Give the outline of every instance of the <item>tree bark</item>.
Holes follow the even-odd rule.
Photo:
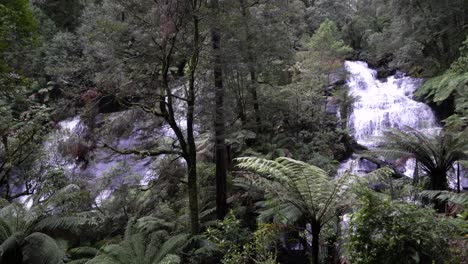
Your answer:
[[[261,122],[259,104],[257,92],[257,88],[256,73],[254,67],[255,66],[251,66],[250,75],[251,80],[250,81],[250,85],[249,89],[251,93],[253,102],[253,106],[254,110],[256,127],[257,132],[261,130]]]
[[[319,258],[320,242],[319,238],[321,229],[321,227],[320,223],[316,222],[312,222],[311,224],[312,228],[312,264],[319,264],[320,262]]]
[[[460,179],[460,165],[457,161],[457,193],[460,193],[461,192]]]
[[[417,185],[419,182],[419,163],[416,159],[415,164],[415,169],[413,175],[413,185]]]
[[[187,165],[188,173],[189,210],[190,211],[191,229],[192,236],[200,233],[199,215],[198,194],[197,172],[196,153],[196,147],[194,135],[194,126],[195,90],[195,73],[198,65],[200,46],[199,18],[197,14],[199,4],[198,0],[192,0],[193,39],[192,46],[193,49],[189,64],[189,84],[187,106],[188,106],[186,118],[187,118],[187,133],[188,155]]]
[[[224,92],[222,67],[221,50],[221,38],[220,31],[218,27],[218,21],[219,5],[218,0],[212,0],[211,4],[212,12],[215,18],[211,26],[211,39],[214,56],[213,61],[213,68],[216,106],[215,107],[215,149],[216,177],[216,206],[217,218],[220,220],[224,219],[228,209],[227,206],[227,161],[227,157],[225,139],[225,127],[224,104]]]
[[[256,128],[257,132],[261,129],[261,120],[260,113],[258,96],[257,91],[257,79],[255,65],[255,57],[253,53],[253,48],[251,45],[252,40],[252,36],[249,30],[248,20],[249,20],[248,8],[246,5],[245,0],[240,0],[242,19],[243,17],[243,25],[245,32],[245,42],[243,47],[245,54],[248,66],[250,77],[249,91],[252,97],[255,119]]]
[[[447,173],[444,169],[440,170],[434,171],[430,173],[431,181],[431,189],[434,190],[446,190],[448,186],[447,181]]]

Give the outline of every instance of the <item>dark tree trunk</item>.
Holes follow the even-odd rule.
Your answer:
[[[258,132],[261,128],[261,122],[259,104],[257,92],[257,86],[256,73],[254,68],[252,65],[250,72],[250,78],[251,78],[249,90],[250,90],[252,96],[255,118],[256,128]]]
[[[439,170],[431,172],[431,189],[434,190],[445,190],[448,188],[447,177],[447,172],[444,170]]]
[[[217,26],[218,19],[212,22],[211,35],[212,46],[214,55],[213,62],[213,67],[214,79],[216,108],[215,111],[215,149],[216,177],[216,206],[217,218],[220,220],[224,219],[228,209],[227,206],[227,186],[226,182],[227,174],[227,160],[225,138],[225,128],[224,105],[224,93],[222,68],[221,49],[221,38],[219,30]],[[219,5],[218,0],[212,0],[211,5],[212,11],[216,18],[219,11]]]
[[[196,155],[194,155],[193,160],[190,161],[190,164],[187,164],[188,176],[188,183],[189,205],[189,210],[191,229],[191,233],[194,235],[199,234],[200,230],[199,221],[199,217],[198,194],[197,177],[196,164]]]
[[[261,128],[261,120],[260,113],[258,96],[257,91],[257,79],[255,65],[255,58],[253,48],[251,44],[252,42],[252,36],[249,30],[249,24],[248,22],[249,18],[248,7],[245,2],[245,0],[239,0],[240,2],[243,21],[243,25],[245,33],[245,42],[243,46],[249,70],[250,78],[249,90],[252,97],[255,119],[256,129],[258,132]]]
[[[460,193],[461,192],[460,179],[460,165],[461,164],[457,163],[457,193]]]
[[[243,92],[242,93],[243,85],[243,79],[240,75],[238,71],[236,74],[237,86],[237,97],[236,95],[237,103],[236,101],[237,106],[238,116],[241,121],[242,127],[245,127],[247,123],[247,119],[245,111],[245,106]]]
[[[194,124],[195,98],[195,74],[199,59],[200,43],[199,22],[199,18],[197,15],[198,7],[198,0],[193,0],[192,6],[193,32],[193,53],[190,59],[188,99],[187,102],[187,133],[188,161],[187,159],[188,177],[189,207],[191,224],[191,231],[192,235],[197,235],[200,231],[199,216],[198,193],[196,153],[196,147],[194,135]]]
[[[312,263],[315,264],[319,264],[319,255],[320,243],[319,239],[321,228],[320,223],[314,222],[313,221],[311,225],[312,229]]]
[[[419,182],[419,163],[416,159],[415,164],[415,169],[413,175],[413,185],[417,185]]]

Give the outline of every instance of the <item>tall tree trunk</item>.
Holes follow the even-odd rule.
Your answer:
[[[217,217],[220,221],[224,218],[227,213],[227,185],[226,181],[227,175],[227,160],[225,138],[225,128],[224,105],[224,93],[222,68],[221,49],[221,36],[218,26],[218,21],[219,5],[218,0],[212,0],[211,4],[212,12],[215,18],[211,26],[211,39],[214,56],[213,61],[213,69],[214,79],[216,108],[215,111],[215,143],[216,183],[216,207]]]
[[[191,235],[195,235],[199,234],[200,230],[199,217],[198,194],[197,177],[196,165],[196,161],[191,161],[187,165],[188,177],[188,183],[189,205],[189,213],[191,228]],[[196,159],[196,154],[195,157]]]
[[[189,64],[189,82],[187,106],[188,106],[186,118],[187,118],[187,136],[188,158],[187,162],[188,174],[189,209],[190,213],[191,229],[192,236],[193,235],[199,234],[200,230],[199,217],[198,192],[197,172],[196,153],[196,147],[194,135],[194,116],[195,100],[196,96],[195,91],[195,75],[199,60],[200,44],[199,18],[198,15],[199,4],[198,0],[192,0],[193,39],[192,46],[193,49]]]
[[[236,102],[237,106],[238,116],[241,121],[242,126],[243,128],[245,127],[247,123],[247,119],[246,115],[245,110],[244,98],[242,90],[244,86],[243,85],[243,79],[239,73],[239,71],[236,71],[236,75],[237,91]]]
[[[258,132],[261,128],[261,120],[259,107],[259,103],[257,91],[257,79],[255,65],[255,57],[253,52],[252,41],[252,36],[249,30],[249,25],[248,23],[249,19],[248,6],[246,5],[245,0],[240,0],[242,19],[243,17],[243,25],[245,33],[245,38],[243,47],[245,54],[248,66],[250,77],[250,81],[249,90],[252,97],[255,118],[256,128]]]
[[[261,130],[261,122],[259,104],[257,92],[257,86],[256,73],[254,67],[255,66],[251,66],[250,75],[251,80],[250,81],[250,85],[249,89],[251,93],[253,102],[253,106],[254,110],[256,127],[257,131]]]
[[[319,239],[321,228],[320,223],[316,222],[312,222],[311,227],[312,225],[312,264],[319,264],[319,255],[320,243]]]

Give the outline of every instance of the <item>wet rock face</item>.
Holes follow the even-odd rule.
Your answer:
[[[330,97],[327,97],[326,108],[326,112],[329,114],[336,115],[334,116],[338,115],[339,109],[339,104],[336,99],[336,98],[332,96],[328,96]]]

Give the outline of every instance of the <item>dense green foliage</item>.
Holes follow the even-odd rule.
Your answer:
[[[449,116],[445,121],[447,127],[453,130],[460,131],[467,128],[467,121],[466,117],[468,113],[468,96],[467,92],[468,82],[468,40],[467,38],[460,49],[460,55],[458,59],[452,63],[451,67],[441,75],[428,80],[417,92],[416,96],[428,102],[440,105],[446,102],[453,102],[455,106],[455,110],[453,115]]]
[[[456,263],[458,260],[450,260],[450,248],[448,243],[450,238],[459,234],[460,230],[450,219],[438,218],[433,210],[426,208],[420,208],[416,205],[398,201],[392,201],[387,197],[368,190],[360,190],[359,195],[360,209],[352,214],[349,228],[354,231],[349,233],[349,240],[347,244],[351,263],[430,263],[434,261],[438,263]]]

